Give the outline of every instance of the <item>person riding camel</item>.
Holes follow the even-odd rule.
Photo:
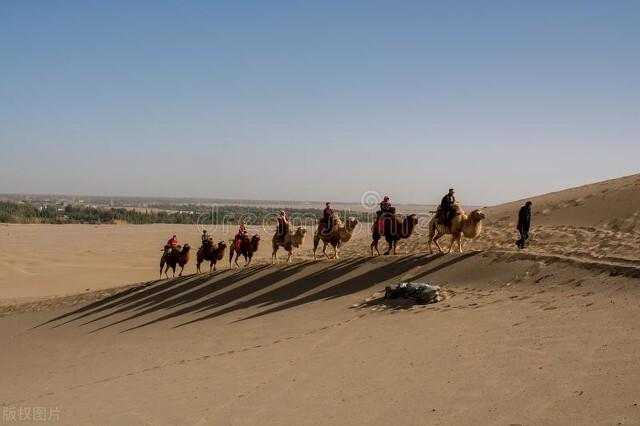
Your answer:
[[[384,224],[385,218],[391,214],[391,208],[392,208],[389,197],[385,196],[380,204],[380,209],[377,213],[377,223],[378,231],[380,234],[384,233]]]
[[[201,237],[202,241],[202,246],[206,248],[207,247],[212,243],[212,238],[211,236],[206,229],[204,229]]]
[[[390,198],[387,196],[385,196],[380,204],[379,216],[380,215],[381,215],[389,212],[390,206],[391,208]]]
[[[289,229],[289,219],[286,214],[284,210],[281,210],[278,219],[277,234],[277,238],[280,240],[284,240],[284,238]]]
[[[452,220],[454,215],[454,209],[453,207],[456,201],[454,195],[455,192],[453,188],[450,188],[447,194],[442,198],[440,208],[441,206],[443,217],[443,221],[446,226],[450,226]]]
[[[244,222],[239,225],[239,228],[234,240],[235,240],[235,247],[238,251],[239,250],[244,240],[248,239],[248,231],[246,227],[246,224]]]
[[[326,206],[323,212],[323,216],[324,226],[323,233],[328,233],[332,232],[333,227],[334,223],[334,213],[331,207],[330,202],[326,202]]]
[[[171,254],[172,251],[178,244],[177,236],[175,235],[174,235],[167,241],[166,246],[166,251],[167,255]]]

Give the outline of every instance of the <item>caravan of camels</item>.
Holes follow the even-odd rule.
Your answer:
[[[458,252],[462,252],[462,238],[473,239],[480,235],[482,228],[482,222],[486,217],[481,209],[476,209],[467,214],[455,200],[453,188],[446,194],[436,211],[431,211],[432,215],[428,224],[428,242],[429,252],[433,254],[432,243],[436,245],[440,253],[445,253],[437,240],[449,234],[452,240],[446,253],[450,253],[457,242]],[[258,248],[260,236],[256,234],[249,237],[245,223],[240,223],[238,232],[228,245],[224,242],[214,243],[212,236],[204,229],[202,236],[202,245],[197,252],[197,273],[201,272],[201,264],[205,261],[209,261],[209,272],[216,271],[216,265],[225,257],[225,250],[229,247],[229,266],[239,266],[238,259],[241,255],[245,261],[244,266],[248,266]],[[396,209],[389,203],[389,197],[384,197],[371,227],[372,241],[370,245],[371,256],[381,255],[378,245],[380,239],[384,238],[388,244],[384,255],[395,254],[399,240],[410,238],[418,222],[417,214],[401,215],[396,213]],[[319,220],[313,238],[313,258],[317,259],[318,246],[322,241],[322,254],[328,259],[339,259],[341,246],[350,241],[358,224],[358,220],[350,216],[343,221],[331,208],[331,204],[327,202],[322,216]],[[302,226],[294,227],[285,211],[280,211],[277,221],[277,226],[272,238],[272,264],[278,264],[278,251],[281,246],[287,253],[287,263],[291,263],[294,250],[302,246],[305,240],[306,228]],[[163,274],[168,277],[168,270],[172,269],[174,277],[177,265],[181,268],[179,273],[180,277],[190,257],[190,248],[189,244],[179,245],[175,234],[165,245],[160,263],[160,278]],[[326,252],[328,246],[332,247],[332,255]]]

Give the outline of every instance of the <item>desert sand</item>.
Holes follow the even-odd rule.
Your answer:
[[[228,269],[227,260],[217,273],[195,275],[195,253],[182,278],[157,280],[160,247],[173,232],[196,248],[200,230],[192,226],[78,226],[0,225],[0,231],[11,250],[0,261],[1,335],[0,402],[7,411],[33,407],[55,408],[62,424],[515,424],[638,424],[640,420],[640,253],[640,174],[533,198],[533,239],[528,250],[516,250],[515,216],[522,201],[488,208],[482,236],[466,244],[464,254],[428,255],[426,216],[412,237],[399,243],[399,256],[369,257],[368,225],[342,249],[343,260],[312,260],[312,231],[290,265],[270,266],[270,230],[252,228],[263,238],[253,267]],[[441,285],[445,299],[432,305],[390,304],[381,297],[386,285],[412,280]],[[227,240],[236,229],[214,230],[216,240]]]

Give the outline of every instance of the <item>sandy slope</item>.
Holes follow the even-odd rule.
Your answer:
[[[0,282],[5,306],[0,307],[0,404],[4,407],[60,407],[62,424],[635,424],[640,423],[640,371],[636,366],[640,351],[640,239],[635,227],[640,209],[639,175],[534,198],[534,242],[524,253],[514,249],[515,215],[521,202],[490,208],[483,236],[468,245],[472,252],[443,256],[426,254],[426,219],[399,251],[413,254],[369,259],[367,226],[343,249],[343,261],[311,261],[311,237],[292,265],[268,266],[270,230],[256,230],[265,236],[256,266],[119,287],[124,282],[145,281],[157,274],[158,247],[176,228],[168,226],[59,227],[17,226],[0,227],[14,250],[0,261],[5,273]],[[385,306],[380,296],[385,285],[405,280],[418,280],[442,285],[446,300],[427,306]],[[199,230],[194,227],[178,228],[182,240],[197,241]],[[10,297],[23,298],[36,295],[32,303],[8,306]],[[80,292],[74,296],[43,299],[39,296]],[[228,238],[235,230],[217,231],[218,239]],[[53,241],[65,242],[61,251]]]
[[[51,310],[0,317],[0,338],[4,342],[1,368],[0,400],[6,406],[60,406],[62,421],[71,424],[163,423],[168,424],[570,424],[627,424],[640,421],[640,372],[635,365],[640,352],[639,270],[576,264],[552,258],[531,259],[518,253],[470,253],[460,256],[409,256],[351,260],[329,265],[325,262],[305,262],[283,267],[256,267],[239,271],[188,277],[138,287],[88,305]],[[444,285],[448,298],[439,304],[392,310],[383,308],[376,302],[377,290],[400,279],[417,279]]]

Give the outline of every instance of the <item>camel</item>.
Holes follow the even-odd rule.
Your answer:
[[[210,261],[210,271],[208,272],[216,271],[216,263],[223,259],[226,246],[225,242],[219,242],[217,245],[211,244],[206,247],[202,246],[199,249],[197,253],[197,273],[201,272],[200,266],[202,262],[206,260]]]
[[[229,266],[231,269],[232,260],[235,253],[235,265],[239,267],[238,260],[239,255],[243,255],[245,262],[244,266],[248,266],[250,263],[254,252],[258,251],[258,246],[260,239],[259,235],[255,234],[251,239],[246,238],[242,240],[238,249],[236,245],[236,240],[230,240],[232,244],[230,248]]]
[[[304,227],[298,227],[294,233],[291,233],[288,229],[285,234],[284,241],[277,238],[278,236],[276,231],[272,239],[272,245],[273,249],[272,256],[272,264],[278,264],[277,252],[279,247],[282,246],[288,253],[287,263],[292,263],[292,255],[293,249],[301,246],[304,242],[305,235],[307,231]]]
[[[162,278],[162,271],[166,263],[166,267],[164,272],[166,277],[168,278],[168,269],[172,267],[173,273],[173,277],[175,277],[176,266],[179,265],[181,269],[178,276],[182,276],[184,267],[190,258],[190,248],[189,244],[186,244],[182,247],[179,245],[171,249],[170,253],[168,246],[163,249],[163,254],[160,261],[160,278]]]
[[[388,250],[383,254],[388,255],[393,249],[393,254],[396,255],[396,248],[398,240],[408,238],[412,235],[414,229],[418,221],[416,214],[411,214],[402,220],[395,216],[388,217],[384,219],[384,230],[383,234],[388,244]],[[372,232],[371,255],[374,256],[374,249],[379,256],[378,242],[382,236],[379,232],[377,224],[376,222],[372,227]],[[391,212],[392,216],[396,210],[392,210]]]
[[[332,244],[334,251],[334,258],[338,260],[340,246],[350,240],[358,222],[355,218],[352,217],[348,218],[344,226],[338,217],[335,216],[333,228],[330,233],[322,232],[323,228],[320,224],[314,236],[314,247],[313,249],[314,259],[316,259],[316,250],[321,239],[323,243],[322,253],[329,259],[330,257],[326,252],[327,244]]]
[[[439,209],[429,222],[429,237],[428,242],[430,253],[433,253],[431,243],[434,242],[441,254],[443,253],[442,249],[437,240],[447,234],[452,235],[451,243],[447,253],[451,252],[454,243],[457,241],[459,252],[462,253],[462,236],[471,239],[478,237],[482,229],[482,222],[487,216],[479,209],[475,209],[467,216],[460,207],[457,207],[457,214],[452,218],[450,226],[443,225]]]

